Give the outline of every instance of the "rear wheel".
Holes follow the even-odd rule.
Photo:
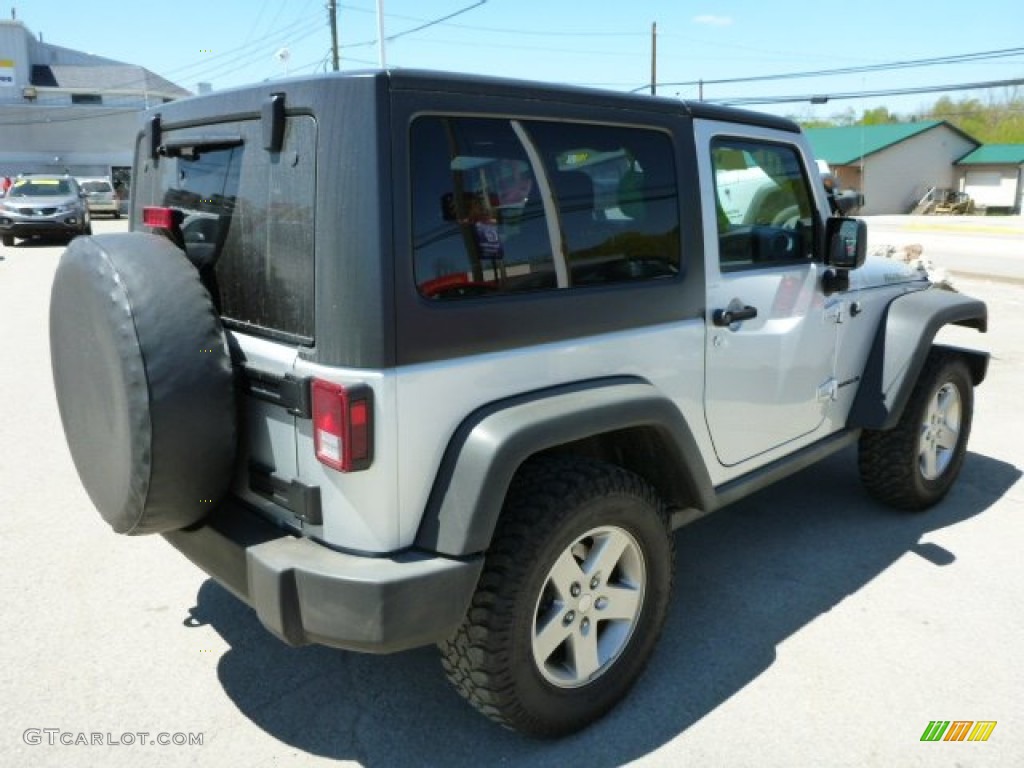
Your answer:
[[[8,247],[13,247],[15,244],[15,239],[13,235],[2,235],[2,242],[3,246]]]
[[[603,715],[626,694],[646,665],[662,628],[667,611],[673,572],[673,546],[662,502],[646,481],[616,466],[586,459],[556,458],[527,463],[513,482],[477,591],[461,628],[441,648],[447,676],[470,703],[500,724],[537,736],[555,736],[578,730]]]
[[[884,431],[865,431],[860,440],[859,465],[862,481],[872,496],[894,507],[914,511],[927,509],[942,499],[956,480],[964,460],[973,417],[973,384],[969,369],[961,357],[947,351],[932,350],[897,427]]]

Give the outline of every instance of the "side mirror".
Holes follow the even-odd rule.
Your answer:
[[[828,249],[825,262],[827,266],[840,270],[849,270],[856,269],[863,265],[866,257],[867,235],[867,226],[863,220],[843,217],[830,217],[826,224],[826,241]]]
[[[849,212],[864,206],[864,198],[863,194],[855,190],[842,190],[833,196],[837,210],[841,215],[846,216]]]

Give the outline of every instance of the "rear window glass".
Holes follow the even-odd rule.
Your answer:
[[[55,197],[69,196],[75,194],[74,189],[69,181],[62,179],[19,179],[14,182],[9,194],[10,197],[46,197],[50,196]]]
[[[103,181],[85,181],[80,184],[82,190],[87,193],[108,193],[113,191],[110,183]]]
[[[611,126],[483,118],[429,116],[419,118],[412,124],[412,192],[415,275],[421,296],[443,300],[672,278],[681,269],[678,202],[672,144],[668,136],[657,131]]]
[[[204,278],[227,326],[302,344],[314,343],[314,265],[315,121],[307,116],[288,118],[283,150],[279,155],[263,150],[260,124],[256,121],[217,127],[242,138],[242,143],[234,146],[187,147],[188,135],[166,134],[179,148],[174,156],[147,161],[140,176],[147,205],[167,206],[182,211],[181,229],[186,250],[193,261],[203,266]]]

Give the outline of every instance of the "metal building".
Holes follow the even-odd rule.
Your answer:
[[[19,20],[0,20],[0,176],[13,176],[23,172],[64,172],[78,176],[111,176],[116,180],[127,181],[140,112],[151,106],[190,95],[187,91],[144,68],[42,42]]]

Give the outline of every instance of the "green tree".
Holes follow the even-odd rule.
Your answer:
[[[794,117],[803,127],[834,127],[864,124],[871,125],[911,121],[944,120],[983,144],[1024,144],[1024,91],[1019,88],[1011,88],[1002,93],[990,96],[987,101],[974,97],[952,98],[946,95],[940,98],[929,107],[912,116],[896,115],[883,105],[862,112],[859,119],[852,108],[833,115],[828,120]]]
[[[986,103],[977,98],[963,98],[955,101],[948,97],[942,97],[924,114],[924,119],[935,119],[944,120],[981,142],[986,144],[1007,143],[1024,143],[1024,98],[1019,89],[1010,89],[1003,99],[993,98]]]
[[[859,121],[859,124],[868,125],[877,125],[895,123],[901,122],[900,118],[890,112],[886,106],[880,106],[873,109],[864,111]]]

